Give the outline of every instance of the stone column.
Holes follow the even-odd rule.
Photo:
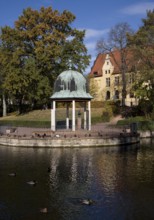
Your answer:
[[[75,100],[73,100],[72,103],[72,131],[75,131]]]
[[[87,127],[87,115],[86,102],[84,104],[84,128],[86,131]]]
[[[66,103],[66,129],[69,129],[69,103]]]
[[[77,128],[79,131],[82,127],[82,122],[81,113],[79,109],[77,119]]]
[[[52,101],[51,106],[51,130],[54,131],[56,130],[56,121],[55,117],[56,107],[56,101]]]
[[[91,130],[91,101],[88,101],[88,130]]]

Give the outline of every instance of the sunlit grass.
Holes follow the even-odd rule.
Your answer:
[[[28,112],[29,113],[21,114],[20,115],[16,112],[12,113],[9,115],[5,117],[1,117],[0,120],[0,125],[4,125],[7,124],[15,126],[30,126],[41,127],[45,126],[46,127],[50,127],[51,115],[51,110],[49,109],[45,110],[36,110]],[[102,122],[102,108],[92,108],[91,111],[92,119],[92,123]],[[59,120],[65,120],[66,118],[66,109],[64,108],[60,108],[56,109],[56,119]],[[81,108],[76,108],[76,118],[79,111],[81,112],[81,117],[83,120],[83,109]],[[69,116],[71,120],[72,115],[72,111],[70,108],[69,112]]]

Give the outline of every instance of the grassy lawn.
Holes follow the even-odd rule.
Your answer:
[[[30,121],[49,121],[50,119],[50,110],[34,110],[36,111],[31,111],[27,113],[19,115],[18,113],[12,113],[5,117],[1,117],[0,119],[0,123],[2,121],[10,121],[14,120],[19,121],[27,121],[25,120]]]
[[[5,117],[0,117],[0,125],[20,126],[35,127],[42,127],[47,128],[51,126],[50,122],[51,120],[51,111],[52,110],[49,109],[45,110],[38,110],[32,111],[28,113],[20,115],[16,113],[13,113]],[[150,120],[145,119],[145,117],[133,117],[131,118],[125,119],[118,121],[117,126],[121,126],[128,125],[135,122],[138,126],[138,129],[143,130],[154,130],[154,122]],[[107,119],[103,116],[102,118],[102,108],[92,108],[91,110],[92,120],[92,124],[95,124],[99,122],[103,122]],[[64,108],[58,108],[56,112],[56,117],[57,121],[64,121],[66,118],[66,109]],[[79,109],[76,109],[76,119],[79,110],[82,111],[81,114],[82,120],[83,118],[83,111],[81,108],[77,108]],[[72,116],[71,108],[69,114],[70,120]]]
[[[37,110],[31,111],[28,113],[20,115],[16,113],[13,113],[5,117],[1,117],[0,120],[0,125],[5,125],[20,126],[24,126],[43,127],[50,127],[51,114],[51,110],[49,109],[45,110]],[[92,119],[92,123],[95,123],[103,121],[102,114],[102,108],[93,108],[91,109]],[[66,119],[66,109],[62,108],[58,108],[56,112],[56,119],[61,121]],[[76,118],[79,110],[81,111],[81,109],[77,109],[76,110]],[[72,116],[71,108],[69,114],[70,116],[70,120]],[[83,112],[80,113],[82,113],[81,116],[83,119]]]

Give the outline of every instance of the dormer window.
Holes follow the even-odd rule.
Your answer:
[[[93,74],[95,78],[96,77],[98,76],[98,72],[94,72]]]

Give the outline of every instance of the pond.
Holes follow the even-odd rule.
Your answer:
[[[141,141],[140,145],[135,145],[119,147],[94,147],[81,149],[77,148],[72,149],[68,148],[54,149],[8,147],[0,146],[0,220],[40,220],[44,219],[49,220],[112,220],[131,220],[154,219],[154,211],[153,207],[154,201],[154,139],[146,139]],[[84,200],[90,199],[93,201],[91,205],[82,204]],[[38,181],[34,186],[26,183],[33,180]],[[40,212],[41,209],[46,210],[47,207],[47,213]],[[12,175],[14,172],[16,175]]]

